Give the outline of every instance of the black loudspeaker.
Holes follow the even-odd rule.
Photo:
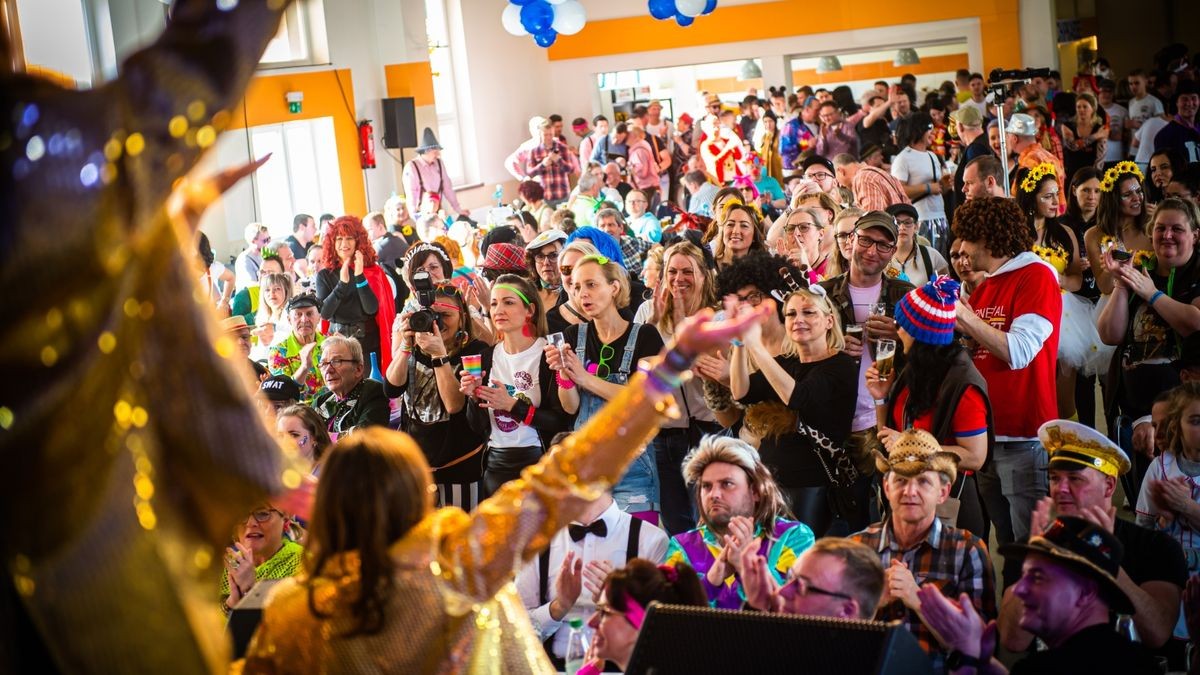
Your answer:
[[[415,113],[414,97],[403,97],[401,98],[388,98],[382,99],[383,118],[383,146],[388,149],[413,148],[418,146]]]
[[[795,672],[858,675],[893,674],[917,675],[932,673],[931,660],[902,623],[832,619],[820,617],[784,615],[651,603],[626,671],[627,675],[693,675],[697,673],[776,673]]]

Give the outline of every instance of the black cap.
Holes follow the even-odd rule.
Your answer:
[[[289,301],[287,305],[287,310],[289,311],[300,308],[309,307],[314,307],[321,310],[321,303],[314,293],[309,292],[293,296]]]
[[[915,222],[919,221],[919,216],[917,211],[913,205],[903,203],[891,204],[886,208],[886,212],[895,218],[897,218],[902,214],[910,216],[913,220]]]
[[[803,160],[801,164],[801,173],[804,173],[812,165],[818,164],[826,168],[831,174],[836,174],[833,162],[820,155],[812,154]]]
[[[276,402],[289,401],[298,401],[302,395],[298,384],[290,377],[283,375],[277,375],[268,378],[261,383],[260,388],[260,392],[270,401]]]

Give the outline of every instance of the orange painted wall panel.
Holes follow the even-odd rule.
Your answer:
[[[816,7],[808,0],[780,0],[772,2],[720,7],[711,15],[698,17],[691,27],[679,28],[673,20],[659,21],[646,14],[640,16],[589,22],[577,35],[560,37],[547,51],[550,61],[745,41],[759,40],[957,19],[979,18],[985,68],[1019,67],[1021,54],[1018,18],[1018,0],[979,0],[969,3],[948,3],[937,0],[913,0],[906,2],[891,0],[855,0],[851,2],[826,2]]]
[[[366,197],[362,172],[359,161],[357,121],[353,114],[354,104],[351,73],[349,69],[258,76],[252,80],[244,100],[232,113],[230,127],[234,129],[324,117],[332,117],[333,121],[344,204],[347,213],[362,214],[366,212]],[[285,96],[289,91],[302,91],[304,95],[301,114],[290,114]]]
[[[413,97],[415,106],[434,105],[435,101],[431,67],[428,61],[393,64],[384,66],[387,94],[388,98],[403,97]]]

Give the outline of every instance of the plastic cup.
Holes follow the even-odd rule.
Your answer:
[[[482,374],[482,355],[464,355],[462,358],[463,369],[469,374],[477,378],[480,378]]]

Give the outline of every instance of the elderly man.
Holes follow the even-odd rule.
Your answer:
[[[260,383],[269,377],[269,373],[263,365],[250,359],[250,353],[252,346],[250,326],[242,315],[234,315],[221,321],[221,325],[225,335],[233,342],[237,352],[246,358],[247,363],[253,372],[256,381]]]
[[[630,275],[638,276],[641,272],[646,253],[653,244],[647,240],[629,236],[624,219],[617,209],[605,208],[597,212],[595,225],[606,233],[613,237],[619,244],[623,260],[623,266]]]
[[[571,209],[575,216],[576,228],[595,225],[595,214],[599,209],[602,201],[600,197],[602,178],[594,172],[589,171],[584,173],[580,178],[577,187],[577,194],[574,199]]]
[[[945,525],[937,515],[937,507],[946,502],[957,474],[958,455],[943,450],[937,439],[926,431],[910,429],[899,434],[889,449],[887,457],[877,454],[877,468],[883,475],[883,488],[892,512],[888,518],[850,537],[878,551],[885,570],[884,592],[876,616],[879,620],[903,620],[930,657],[935,672],[942,672],[946,655],[931,628],[924,623],[921,600],[916,592],[924,586],[950,598],[966,597],[973,608],[989,618],[996,616],[994,580],[991,562],[984,542],[970,532]]]
[[[297,279],[295,268],[297,260],[290,246],[285,240],[270,242],[263,250],[262,253],[264,260],[273,257],[278,259],[283,268],[283,273],[287,275],[294,283]],[[265,276],[260,267],[260,277]]]
[[[899,339],[894,314],[896,303],[915,287],[911,283],[884,274],[897,250],[898,227],[894,217],[883,211],[872,211],[859,218],[851,235],[854,240],[848,272],[820,283],[827,292],[832,305],[838,310],[842,327],[856,326],[861,329],[845,337],[845,352],[860,360],[856,409],[847,445],[860,472],[869,478],[874,468],[872,452],[880,446],[877,436],[876,404],[865,384],[865,373],[873,364],[871,352],[865,349],[865,339]],[[862,520],[851,525],[859,529],[869,522],[869,516],[862,515]],[[871,309],[881,303],[885,309],[881,315]],[[868,500],[864,496],[860,503],[865,506]]]
[[[697,487],[696,497],[701,518],[700,527],[672,537],[667,556],[667,564],[686,563],[695,569],[713,607],[736,609],[743,605],[745,598],[739,576],[744,554],[748,549],[765,558],[768,573],[776,583],[782,584],[786,573],[798,555],[813,545],[814,535],[806,524],[786,519],[787,507],[777,484],[753,447],[737,438],[706,435],[682,465],[687,483]]]
[[[440,209],[459,214],[464,213],[457,199],[452,180],[441,158],[442,149],[432,129],[425,127],[423,132],[421,145],[416,148],[416,158],[405,165],[401,176],[410,204],[417,213],[437,213]]]
[[[244,229],[244,236],[247,246],[237,257],[235,263],[235,290],[241,290],[257,284],[262,263],[262,250],[271,241],[271,237],[266,226],[259,223],[250,223]]]
[[[1113,673],[1147,675],[1163,672],[1142,645],[1134,643],[1111,627],[1111,614],[1132,614],[1135,606],[1117,579],[1124,556],[1123,546],[1111,532],[1089,520],[1064,515],[1053,522],[1047,530],[1026,544],[1002,546],[1001,553],[1016,560],[1023,558],[1021,577],[1011,591],[1020,604],[1019,627],[1041,639],[1049,648],[1025,657],[1011,668],[1013,675],[1051,673]],[[983,618],[971,603],[952,600],[928,585],[918,592],[925,621],[939,634],[951,653],[946,672],[997,675],[1009,672],[993,655],[996,644],[996,623]]]
[[[557,206],[568,198],[570,191],[570,176],[580,174],[579,160],[573,151],[563,142],[555,137],[550,121],[541,117],[533,117],[529,123],[530,139],[519,146],[504,162],[506,169],[519,181],[532,180],[541,184],[544,188],[546,201],[552,206]]]
[[[268,362],[271,374],[291,377],[301,388],[300,399],[307,403],[315,397],[323,386],[323,381],[316,364],[321,360],[321,347],[326,337],[320,333],[320,302],[313,293],[304,293],[293,297],[287,305],[288,316],[292,331],[285,339],[272,345]]]
[[[1068,516],[1086,519],[1112,533],[1130,555],[1125,556],[1114,576],[1118,585],[1136,608],[1133,618],[1138,635],[1148,647],[1162,647],[1171,636],[1178,617],[1182,592],[1188,576],[1185,558],[1179,543],[1163,532],[1141,526],[1117,517],[1112,501],[1119,478],[1130,470],[1129,459],[1119,446],[1102,434],[1080,423],[1064,420],[1053,420],[1040,427],[1039,438],[1049,454],[1048,468],[1050,495],[1042,500],[1034,512],[1030,530],[1034,537],[1042,534],[1057,516]],[[1009,650],[1019,652],[1028,648],[1032,635],[1020,627],[1021,605],[1013,587],[1004,592],[999,622],[1000,642]]]
[[[625,181],[620,168],[615,162],[608,162],[602,166],[603,185],[601,189],[601,196],[605,201],[609,201],[616,205],[621,205],[628,194],[634,187]]]
[[[1017,166],[1012,168],[1011,194],[1017,195],[1017,167],[1031,169],[1043,163],[1048,163],[1055,167],[1055,173],[1061,194],[1067,194],[1064,182],[1065,170],[1061,161],[1052,153],[1044,148],[1037,140],[1038,122],[1032,116],[1022,113],[1012,114],[1006,126],[1008,151],[1017,155]]]
[[[990,153],[969,161],[964,167],[962,189],[966,200],[970,200],[993,197],[1006,198],[1004,187],[1005,181],[1003,167],[999,158]]]
[[[1034,239],[1023,212],[1012,199],[990,197],[966,201],[956,213],[953,231],[974,269],[987,275],[971,295],[969,303],[960,298],[956,308],[958,329],[974,342],[974,362],[991,392],[1020,393],[1020,396],[992,396],[993,428],[996,438],[992,462],[977,474],[978,487],[1001,544],[1028,539],[1030,518],[1037,503],[1047,492],[1046,455],[1038,440],[1038,428],[1047,421],[1057,418],[1056,373],[1062,302],[1056,272],[1031,251]],[[1015,580],[1015,570],[1007,569],[1006,582]]]
[[[318,365],[325,382],[327,389],[315,398],[313,406],[328,422],[331,435],[345,433],[357,428],[372,425],[387,426],[390,415],[390,408],[381,383],[366,378],[366,367],[361,346],[356,339],[335,335],[326,339],[322,347],[322,355]]]
[[[816,541],[813,546],[800,555],[788,573],[788,578],[782,586],[777,584],[767,568],[766,558],[747,548],[743,553],[741,579],[747,600],[747,607],[775,613],[817,616],[846,619],[872,620],[884,588],[885,574],[878,555],[869,547],[850,539],[826,537]]]
[[[840,185],[851,190],[857,206],[865,211],[883,211],[895,204],[911,204],[903,183],[886,171],[866,164],[857,160],[853,154],[843,153],[834,157],[835,174]]]

